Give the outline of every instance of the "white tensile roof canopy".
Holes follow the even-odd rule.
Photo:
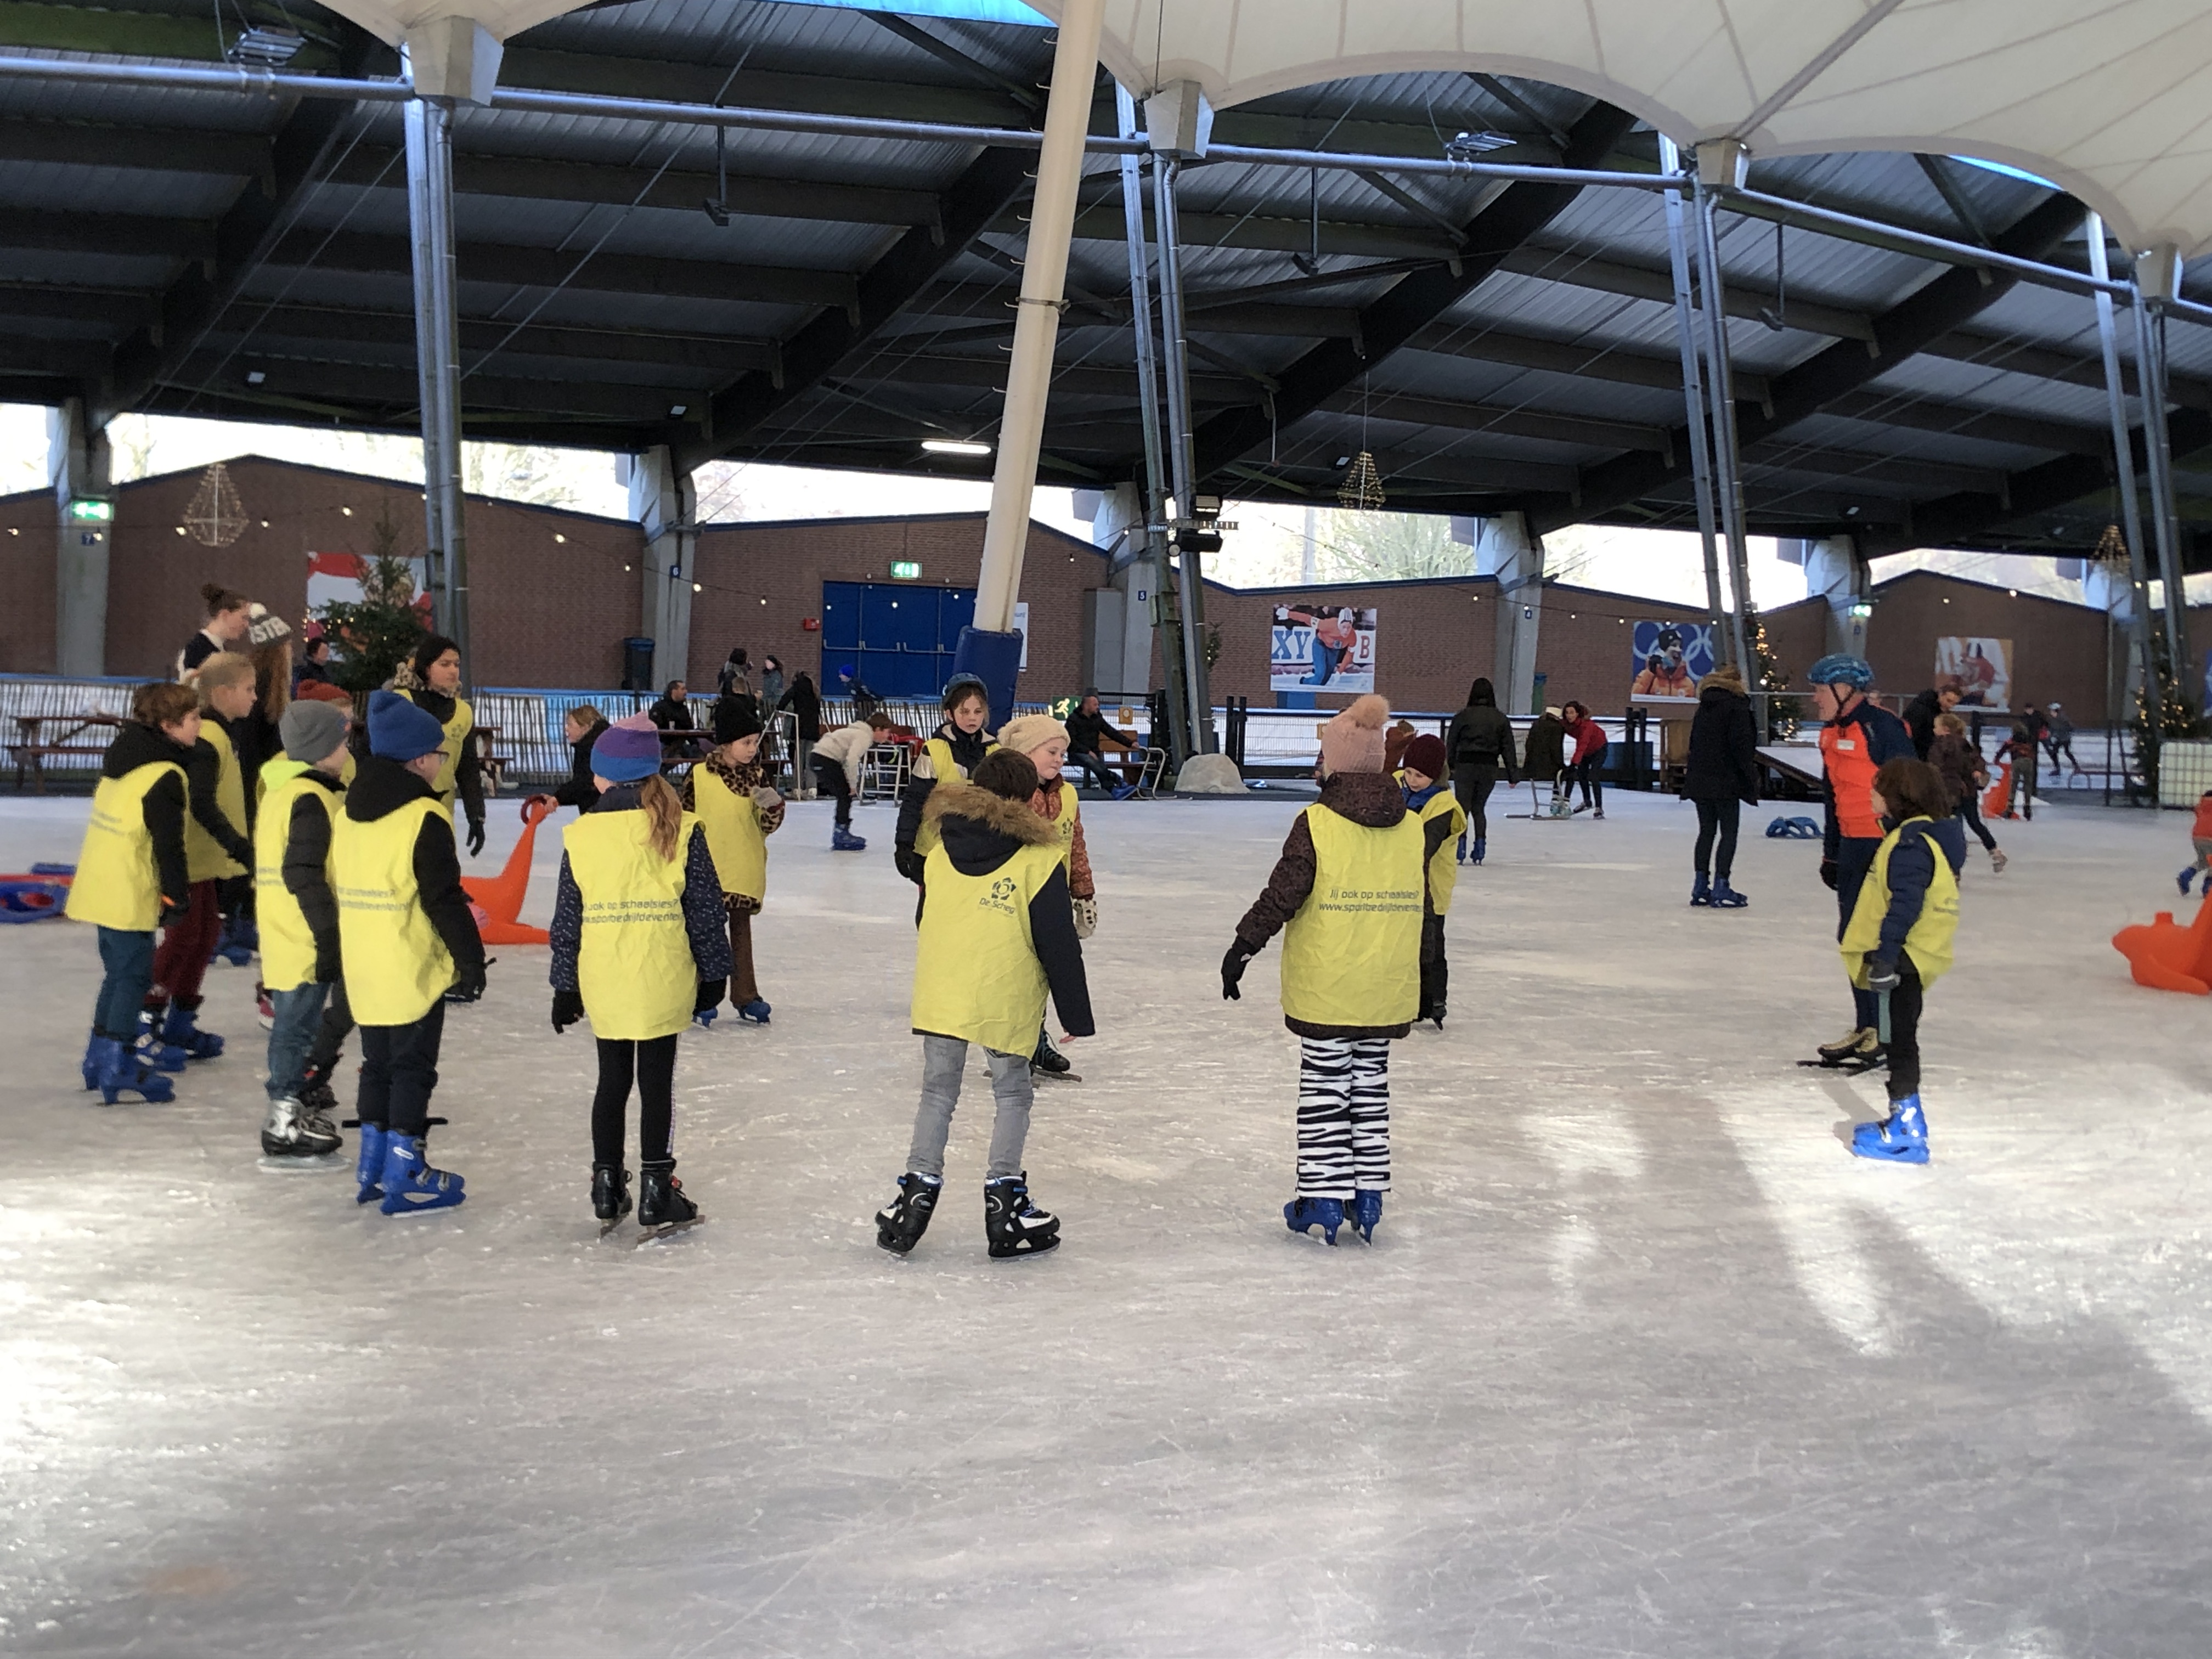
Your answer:
[[[1741,138],[1754,155],[1874,149],[1969,155],[2014,166],[2053,181],[2102,214],[2131,247],[2174,245],[2186,256],[2212,246],[2212,198],[2203,136],[2212,119],[2212,8],[2197,0],[1107,0],[1102,60],[1133,90],[1194,79],[1221,107],[1322,81],[1408,70],[1467,70],[1550,81],[1619,105],[1686,145],[1723,136]],[[500,40],[577,7],[562,0],[329,0],[333,9],[391,42],[440,19],[467,15]],[[1066,0],[1036,0],[1041,11],[1058,16]]]

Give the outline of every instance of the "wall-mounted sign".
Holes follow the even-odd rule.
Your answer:
[[[821,630],[822,623],[819,617],[802,617],[800,624],[803,632],[817,633]]]
[[[69,517],[76,521],[104,523],[112,522],[114,514],[113,501],[109,498],[82,497],[71,499],[68,506]]]
[[[889,568],[891,577],[897,580],[917,580],[921,576],[922,568],[919,561],[893,561]]]

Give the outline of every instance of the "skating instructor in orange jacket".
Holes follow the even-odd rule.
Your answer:
[[[1818,739],[1824,763],[1826,807],[1822,879],[1838,895],[1839,941],[1885,834],[1874,796],[1874,777],[1886,760],[1916,756],[1911,737],[1902,720],[1870,702],[1874,672],[1863,658],[1833,653],[1816,661],[1808,675],[1815,690],[1816,713],[1823,723]],[[1877,999],[1873,992],[1853,988],[1854,1025],[1846,1036],[1818,1049],[1820,1060],[1827,1065],[1870,1066],[1882,1060]]]

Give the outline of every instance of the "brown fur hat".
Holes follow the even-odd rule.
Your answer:
[[[1025,800],[1009,800],[961,780],[938,781],[923,805],[923,818],[932,822],[949,815],[971,819],[1026,845],[1058,845],[1058,832],[1054,823],[1032,811]]]
[[[1372,693],[1362,696],[1326,723],[1321,734],[1322,768],[1324,776],[1342,773],[1382,773],[1385,769],[1386,737],[1383,730],[1389,715],[1386,700]]]

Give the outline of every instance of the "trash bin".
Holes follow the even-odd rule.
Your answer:
[[[626,637],[623,642],[623,677],[619,689],[632,691],[650,690],[653,684],[654,640],[648,637]]]

